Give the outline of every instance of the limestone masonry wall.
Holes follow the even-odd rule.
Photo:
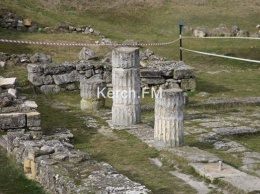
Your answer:
[[[103,162],[99,163],[90,159],[89,155],[80,151],[76,151],[71,143],[73,136],[68,129],[58,129],[53,130],[53,135],[43,136],[38,140],[33,140],[30,135],[30,134],[22,132],[9,132],[0,139],[0,144],[7,150],[8,154],[14,157],[17,161],[23,165],[23,169],[27,177],[40,183],[48,193],[59,194],[74,194],[97,193],[116,193],[121,194],[125,193],[146,194],[150,191],[146,187],[129,179],[116,171],[111,165]]]
[[[31,63],[27,65],[28,75],[29,81],[35,86],[40,89],[41,92],[46,93],[52,92],[54,93],[66,90],[79,90],[79,82],[83,79],[88,79],[94,76],[96,76],[106,81],[107,87],[112,87],[112,73],[111,54],[100,62],[96,60],[96,54],[88,48],[83,48],[79,55],[79,61],[51,64],[39,64]],[[167,88],[180,88],[185,91],[191,91],[196,89],[195,72],[194,68],[188,65],[183,62],[169,61],[163,58],[157,56],[151,51],[147,49],[146,51],[140,53],[140,66],[141,64],[140,75],[141,87],[159,86],[163,85]]]
[[[37,110],[37,104],[33,101],[27,100],[23,97],[18,96],[16,88],[17,82],[16,78],[6,78],[0,77],[0,130],[9,131],[7,132],[14,131],[27,131],[36,139],[42,134],[40,125],[41,123],[40,113]]]

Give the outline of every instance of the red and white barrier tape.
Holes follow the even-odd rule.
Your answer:
[[[247,62],[260,63],[260,61],[256,60],[247,59],[243,58],[234,57],[222,55],[210,53],[198,51],[188,49],[182,48],[182,50],[183,50],[196,53],[210,56],[214,56],[219,57],[231,59],[243,61]]]
[[[179,39],[170,42],[160,43],[145,43],[129,44],[105,43],[68,43],[50,42],[38,42],[32,41],[14,40],[4,39],[0,39],[0,42],[9,43],[25,44],[38,45],[55,46],[78,46],[82,47],[89,46],[159,46],[172,44],[178,41]]]

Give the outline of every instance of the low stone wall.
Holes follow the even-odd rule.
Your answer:
[[[12,13],[9,11],[0,9],[0,29],[4,29],[14,31],[18,31],[36,33],[36,32],[55,33],[61,32],[64,33],[79,33],[92,34],[104,38],[104,35],[103,35],[92,27],[88,25],[77,26],[65,24],[58,24],[55,28],[47,27],[43,27],[39,26],[36,22],[32,21],[32,19],[28,18],[23,18],[17,14]]]
[[[6,78],[0,77],[0,130],[9,131],[28,131],[32,135],[34,139],[37,139],[42,133],[40,125],[41,123],[40,113],[37,110],[37,105],[34,101],[30,101],[18,96],[16,88],[17,81],[16,78]]]
[[[254,32],[248,32],[250,31],[239,29],[241,28],[236,25],[234,25],[230,27],[224,24],[221,24],[217,27],[212,29],[205,27],[202,26],[194,28],[188,26],[184,26],[184,32],[183,30],[184,35],[192,35],[198,37],[259,37],[260,35],[260,27],[258,24],[256,27],[256,31]]]
[[[7,150],[9,155],[15,157],[17,161],[23,165],[24,171],[28,178],[32,179],[40,183],[47,192],[55,194],[69,194],[76,193],[74,194],[97,193],[115,193],[122,194],[126,193],[145,194],[149,193],[149,190],[144,186],[129,179],[116,171],[111,165],[103,162],[99,163],[90,159],[89,155],[80,151],[76,151],[71,143],[73,136],[68,129],[58,129],[53,130],[52,135],[46,136],[42,136],[42,138],[38,140],[32,140],[30,134],[22,132],[9,132],[0,139],[0,144]]]
[[[42,92],[45,93],[56,93],[65,90],[78,90],[80,80],[92,78],[94,75],[106,81],[107,87],[112,87],[112,72],[111,55],[100,62],[92,59],[97,59],[96,54],[89,51],[89,49],[83,48],[79,55],[80,61],[51,64],[27,64],[28,76],[28,80]],[[149,50],[140,53],[140,71],[141,87],[161,86],[162,84],[166,88],[180,88],[185,91],[191,91],[196,89],[195,72],[194,68],[182,62],[170,61],[156,56]]]
[[[13,66],[22,65],[26,65],[29,63],[41,63],[48,64],[52,62],[52,57],[43,53],[27,54],[9,54],[1,52],[0,53],[0,68],[7,68]]]
[[[79,90],[79,84],[80,80],[85,78],[89,78],[96,74],[99,74],[99,70],[92,64],[88,61],[80,61],[72,63],[67,62],[55,64],[27,64],[28,76],[28,80],[35,86],[39,88],[41,92],[46,93],[55,93],[59,92],[63,90]]]
[[[159,61],[157,62],[151,66],[143,68],[140,69],[141,85],[143,87],[158,86],[163,85],[165,89],[166,88],[170,89],[171,88],[180,88],[185,91],[192,91],[196,89],[195,72],[194,68],[185,64],[184,62],[168,61]]]

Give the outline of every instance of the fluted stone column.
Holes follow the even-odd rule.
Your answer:
[[[183,111],[184,97],[182,89],[167,89],[165,90],[161,89],[161,95],[157,96],[155,100],[155,114],[154,135],[154,144],[161,147],[172,147],[183,146],[184,142]]]
[[[106,81],[98,78],[93,78],[95,79],[82,79],[80,82],[80,94],[82,98],[81,103],[81,109],[84,110],[97,110],[105,105],[106,89]]]
[[[131,47],[118,47],[113,50],[112,55],[112,75],[113,95],[112,118],[112,124],[116,126],[130,126],[137,123],[141,122],[140,94],[140,68],[139,49]]]

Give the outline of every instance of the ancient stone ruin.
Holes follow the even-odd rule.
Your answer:
[[[37,110],[37,104],[33,101],[27,100],[23,97],[19,97],[16,90],[17,80],[16,78],[6,78],[0,77],[0,129],[8,132],[15,131],[28,131],[34,138],[38,138],[42,133],[40,125],[41,123],[40,114]]]
[[[48,135],[42,135],[40,114],[37,110],[37,104],[33,101],[26,100],[18,95],[16,88],[17,82],[16,78],[6,78],[0,77],[0,130],[8,132],[0,138],[0,145],[7,150],[8,155],[13,156],[17,161],[23,165],[24,172],[29,179],[33,179],[41,184],[47,192],[52,193],[66,194],[77,193],[129,193],[146,194],[150,192],[146,187],[138,183],[132,181],[123,175],[118,173],[112,166],[104,162],[100,163],[90,159],[89,154],[75,150],[72,144],[73,135],[68,129],[62,128],[53,129]]]
[[[0,53],[0,67],[4,68],[8,68],[13,66],[22,65],[26,65],[29,63],[34,63],[38,64],[39,63],[48,64],[52,62],[52,57],[43,53],[27,54],[8,54],[1,52]]]
[[[98,31],[92,27],[88,25],[77,26],[73,25],[63,24],[58,24],[55,28],[47,27],[49,26],[45,27],[40,26],[30,18],[24,18],[16,14],[9,12],[10,11],[0,9],[0,29],[3,29],[11,31],[17,31],[34,33],[38,32],[51,33],[60,33],[58,32],[67,33],[77,33],[92,34],[104,38],[104,35],[103,35]]]
[[[211,29],[210,29],[206,27],[200,26],[193,29],[192,27],[185,26],[184,29],[184,34],[187,35],[193,35],[193,36],[202,38],[205,37],[259,37],[260,35],[260,33],[258,29],[258,26],[256,26],[256,31],[254,32],[250,32],[246,30],[242,29],[236,25],[229,27],[223,23],[218,26],[218,27]]]
[[[155,100],[155,111],[154,134],[154,145],[158,147],[171,147],[180,146],[184,145],[184,136],[183,117],[184,95],[182,89],[161,89],[160,94]]]
[[[6,148],[9,154],[16,158],[17,161],[23,164],[24,171],[28,178],[38,181],[48,193],[68,194],[75,193],[81,194],[90,193],[128,193],[145,194],[150,191],[144,186],[138,183],[132,181],[123,175],[118,173],[112,166],[104,162],[99,163],[93,160],[91,160],[88,154],[83,152],[74,150],[74,147],[71,143],[73,136],[68,129],[54,129],[51,135],[43,136],[38,140],[32,140],[30,134],[22,132],[9,132],[0,139],[0,144]]]
[[[124,47],[114,48],[112,55],[112,75],[113,95],[112,118],[112,124],[118,126],[130,126],[138,123],[141,121],[141,117],[140,96],[141,95],[140,88],[140,67],[139,50],[138,48]]]
[[[141,109],[140,105],[141,87],[150,87],[157,86],[163,88],[162,99],[156,99],[155,116],[155,134],[155,144],[162,141],[165,147],[183,146],[183,116],[182,109],[184,100],[181,88],[185,90],[195,90],[195,76],[194,69],[182,62],[166,61],[160,61],[148,50],[141,53],[138,48],[128,47],[118,47],[113,50],[112,59],[106,58],[100,64],[95,57],[89,57],[90,53],[88,49],[83,49],[80,55],[81,60],[71,63],[28,63],[27,68],[29,81],[43,93],[54,93],[66,90],[80,90],[82,110],[97,110],[103,107],[108,87],[112,88],[113,97],[112,116],[112,125],[126,127],[134,125],[141,121]],[[53,129],[51,133],[47,135],[42,134],[40,114],[37,110],[37,104],[18,95],[16,90],[17,78],[0,78],[0,85],[1,101],[0,128],[8,132],[0,140],[0,144],[13,156],[23,165],[24,171],[28,178],[38,181],[48,192],[65,194],[74,193],[102,192],[111,193],[150,193],[146,187],[130,180],[116,171],[112,166],[104,162],[99,163],[90,159],[87,153],[75,150],[72,144],[73,134],[67,129]],[[167,125],[161,124],[166,121],[171,124]]]
[[[96,54],[90,51],[90,49],[83,48],[79,55],[79,61],[58,63],[42,64],[31,63],[27,65],[28,75],[28,80],[43,93],[54,93],[66,90],[76,90],[80,89],[79,84],[82,79],[88,79],[93,76],[97,76],[106,81],[107,87],[112,87],[112,64],[111,57],[107,57],[100,62],[95,60],[97,58]],[[140,87],[164,86],[168,88],[180,88],[185,91],[192,91],[196,89],[195,72],[194,68],[182,62],[170,61],[164,59],[156,56],[149,49],[144,52],[140,52],[139,58],[140,58]]]
[[[103,107],[104,107],[105,103],[106,93],[106,82],[100,78],[96,76],[95,78],[94,76],[90,79],[82,79],[80,82],[80,94],[82,98],[81,102],[80,102],[82,111],[83,110],[97,110]]]

